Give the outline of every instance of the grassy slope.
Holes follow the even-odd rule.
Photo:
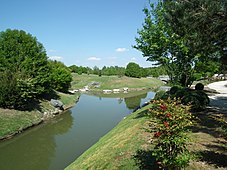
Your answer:
[[[40,101],[39,105],[31,111],[21,111],[9,109],[1,109],[0,107],[0,139],[1,139],[7,136],[10,136],[19,132],[22,130],[39,123],[43,120],[42,119],[43,112],[50,111],[54,110],[55,108],[51,105],[49,101],[45,100],[41,100],[43,101]],[[65,107],[66,108],[73,106],[78,98],[78,95],[72,95],[60,93],[58,93],[59,96]]]
[[[120,78],[116,76],[102,76],[100,77],[96,75],[88,75],[82,74],[84,75],[73,74],[73,78],[72,87],[74,89],[84,88],[83,87],[88,85],[93,82],[99,82],[101,87],[93,89],[94,90],[113,89],[122,88],[126,87],[135,89],[146,88],[152,88],[154,89],[162,85],[164,83],[161,81],[156,79],[150,78],[145,78],[137,79],[139,78],[120,77]]]
[[[116,127],[103,137],[94,145],[89,149],[70,165],[66,168],[67,170],[88,169],[101,169],[99,170],[106,169],[122,169],[126,170],[149,169],[154,169],[154,166],[150,162],[152,150],[151,151],[151,146],[148,141],[150,140],[152,136],[144,130],[148,127],[146,123],[148,118],[142,114],[146,109],[150,107],[149,105],[130,115],[125,119],[120,122]],[[202,122],[196,124],[191,135],[192,141],[190,142],[189,149],[197,154],[200,154],[201,158],[195,161],[190,161],[190,166],[185,169],[188,170],[206,170],[208,169],[213,170],[217,169],[222,170],[227,170],[227,141],[219,136],[216,130],[215,125],[211,126],[211,122],[201,125],[200,123],[206,122],[208,118],[206,113],[204,113],[203,118],[199,117]]]
[[[127,118],[123,120],[113,129],[109,133],[103,137],[72,164],[69,167],[65,168],[69,170],[74,169],[95,169],[93,170],[100,169],[140,169],[135,165],[135,161],[133,157],[137,150],[141,149],[142,144],[145,149],[148,145],[146,139],[148,135],[144,130],[144,123],[146,122],[147,118],[144,116],[139,117],[139,112],[135,112],[127,117]],[[143,108],[144,111],[147,107]]]

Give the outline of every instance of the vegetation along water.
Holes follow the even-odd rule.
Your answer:
[[[17,136],[10,140],[0,142],[0,169],[24,169],[43,170],[47,169],[60,170],[67,166],[86,150],[100,139],[104,135],[114,127],[134,109],[149,99],[153,98],[154,94],[153,91],[136,96],[132,98],[111,98],[92,96],[84,94],[80,98],[79,102],[73,108],[49,121],[23,133],[23,134]]]

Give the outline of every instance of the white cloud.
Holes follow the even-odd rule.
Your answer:
[[[90,57],[86,60],[93,61],[100,61],[102,59],[100,58],[94,57]]]
[[[63,58],[64,57],[58,56],[50,56],[49,59],[54,60],[61,61]]]
[[[118,48],[114,51],[119,52],[123,52],[130,51],[128,49],[124,48]]]
[[[130,61],[134,61],[138,60],[134,57],[130,59],[132,60]]]

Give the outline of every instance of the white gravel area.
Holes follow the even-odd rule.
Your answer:
[[[224,85],[227,85],[227,81],[219,81],[217,82],[212,83],[206,86],[209,87],[207,88],[213,89],[220,93],[225,94],[227,94],[227,87]]]
[[[218,107],[218,108],[223,110],[227,110],[227,87],[224,85],[227,85],[227,81],[217,81],[219,82],[215,82],[208,85],[206,86],[209,88],[217,91],[219,94],[210,95],[209,97],[210,99],[210,106],[214,107]]]

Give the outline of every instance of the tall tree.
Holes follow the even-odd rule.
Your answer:
[[[220,53],[215,56],[219,58],[221,63],[226,66],[227,62],[227,16],[227,0],[189,0],[191,1],[185,0],[165,0],[164,2],[166,11],[165,16],[166,20],[174,31],[177,34],[182,37],[186,37],[187,41],[187,47],[193,48],[194,52],[199,53],[201,58],[205,58],[206,61],[208,57],[211,61],[214,58],[214,54]]]
[[[50,90],[49,68],[48,65],[46,52],[42,44],[37,41],[37,39],[30,34],[28,34],[24,31],[20,30],[11,30],[9,29],[0,33],[0,71],[9,70],[16,74],[20,74],[22,78],[28,78],[32,79],[32,82],[36,89],[37,94],[41,94]]]
[[[138,31],[139,37],[136,38],[136,42],[137,44],[133,47],[142,52],[144,57],[146,57],[148,61],[153,61],[157,65],[161,65],[165,67],[168,74],[172,83],[177,83],[183,85],[181,86],[185,86],[190,85],[193,72],[192,66],[196,56],[185,44],[185,38],[180,36],[174,32],[166,21],[164,17],[165,11],[162,1],[159,1],[157,5],[150,4],[150,8],[145,8],[144,11],[146,17],[142,29]]]
[[[17,108],[22,108],[30,99],[35,98],[51,90],[49,74],[50,70],[47,60],[47,56],[44,48],[42,44],[38,42],[36,38],[31,35],[23,31],[17,30],[11,30],[9,29],[0,33],[0,73],[1,77],[0,82],[0,106],[4,107]],[[5,88],[7,87],[7,83],[9,83],[9,89]]]

